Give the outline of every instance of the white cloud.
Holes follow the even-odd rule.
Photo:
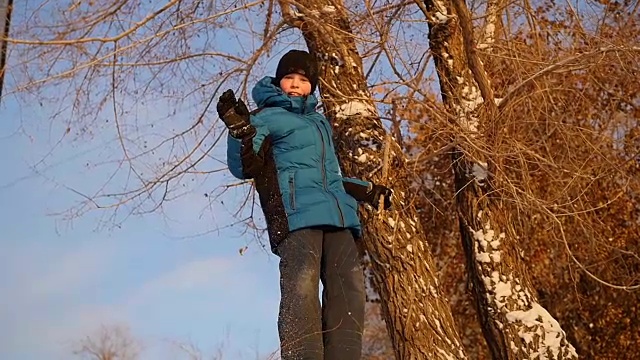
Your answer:
[[[3,272],[10,275],[5,279],[0,280],[0,286],[3,290],[2,305],[0,309],[0,358],[12,358],[12,354],[30,351],[44,350],[48,358],[54,358],[58,355],[62,356],[61,351],[66,351],[64,344],[70,339],[74,339],[107,319],[116,320],[117,311],[109,306],[86,304],[82,303],[83,299],[79,296],[94,284],[100,282],[107,272],[111,262],[114,247],[106,240],[72,244],[78,248],[72,251],[56,242],[36,246],[32,244],[12,249],[10,256],[12,260],[3,264]]]
[[[138,288],[124,304],[137,334],[152,343],[160,343],[164,341],[187,341],[203,346],[218,342],[226,338],[229,342],[226,351],[246,351],[247,346],[257,344],[256,334],[260,334],[260,342],[266,349],[273,350],[277,337],[276,319],[278,308],[278,292],[277,265],[260,252],[249,256],[237,256],[221,255],[191,260],[161,274]],[[144,329],[135,329],[135,324],[144,324]]]
[[[142,338],[145,343],[156,344],[165,340],[190,340],[199,345],[213,344],[223,338],[225,329],[229,329],[235,347],[242,348],[254,340],[252,334],[259,330],[262,343],[269,349],[273,348],[273,339],[277,336],[275,325],[277,310],[277,261],[256,248],[241,257],[236,250],[245,242],[230,238],[225,231],[184,241],[168,240],[159,233],[161,221],[139,221],[112,234],[118,238],[102,237],[97,240],[93,231],[77,228],[61,236],[46,236],[47,230],[41,229],[34,237],[23,227],[7,240],[0,239],[3,248],[0,257],[0,310],[0,359],[22,360],[33,359],[69,359],[73,343],[103,325],[128,324],[134,335]],[[187,226],[190,213],[185,209],[181,219]]]
[[[43,311],[36,317],[26,317],[24,322],[14,328],[15,332],[7,338],[8,345],[3,344],[10,353],[13,348],[15,352],[20,349],[39,350],[49,359],[69,359],[72,353],[77,347],[77,342],[87,335],[93,334],[101,325],[128,324],[123,311],[116,306],[94,304],[62,307],[59,312],[47,312]]]
[[[220,285],[220,282],[224,280],[226,274],[233,270],[234,264],[233,259],[214,257],[204,259],[194,260],[181,265],[175,269],[165,273],[150,281],[141,286],[126,302],[128,306],[133,306],[140,305],[165,295],[174,296],[181,292],[186,292],[193,290],[201,289],[207,286],[213,286]]]
[[[87,244],[78,250],[62,255],[61,260],[52,259],[52,263],[48,264],[48,270],[30,284],[30,295],[40,297],[44,296],[61,295],[67,294],[72,291],[79,290],[104,276],[112,259],[113,251],[113,247],[110,247],[108,241],[97,241],[90,245]]]

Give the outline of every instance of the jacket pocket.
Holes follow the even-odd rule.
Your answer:
[[[295,175],[294,171],[289,173],[289,178],[288,182],[289,186],[289,201],[291,210],[296,210],[295,195]]]

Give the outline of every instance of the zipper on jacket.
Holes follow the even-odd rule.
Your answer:
[[[325,141],[320,126],[314,122],[319,133],[321,138],[322,147],[321,168],[323,181],[323,185],[326,192],[330,194],[334,199],[336,203],[339,213],[341,221],[341,226],[344,227],[345,225],[344,216],[338,200],[336,196],[328,189],[326,177],[325,159],[326,155],[325,150]]]
[[[289,177],[289,196],[290,206],[292,210],[296,210],[295,197],[295,185],[294,174],[290,172]]]

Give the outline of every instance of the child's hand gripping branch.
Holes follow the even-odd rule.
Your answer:
[[[392,207],[391,198],[393,191],[387,187],[370,182],[361,181],[349,178],[343,178],[343,185],[347,193],[358,201],[366,203],[378,210],[381,198],[382,196],[384,199],[384,209],[386,210]]]
[[[366,198],[366,202],[372,205],[376,209],[378,209],[381,197],[385,198],[384,199],[384,211],[390,208],[392,204],[391,199],[393,192],[392,190],[382,185],[378,185],[372,183],[369,190],[367,191]]]

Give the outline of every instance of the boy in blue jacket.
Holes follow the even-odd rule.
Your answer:
[[[376,207],[383,196],[385,208],[390,207],[391,189],[365,181],[342,177],[332,138],[332,128],[324,116],[316,111],[317,99],[313,94],[318,82],[318,65],[311,55],[305,51],[291,50],[280,59],[275,77],[266,76],[256,84],[251,93],[259,109],[251,114],[242,100],[236,100],[232,90],[226,90],[220,98],[217,106],[218,114],[229,130],[227,157],[230,172],[239,179],[254,179],[266,221],[272,251],[279,256],[281,298],[278,322],[282,360],[355,360],[361,358],[361,342],[364,320],[365,292],[364,275],[355,241],[360,235],[361,227],[357,211],[357,201],[366,202]],[[323,285],[321,310],[318,296],[318,287],[321,280]]]

